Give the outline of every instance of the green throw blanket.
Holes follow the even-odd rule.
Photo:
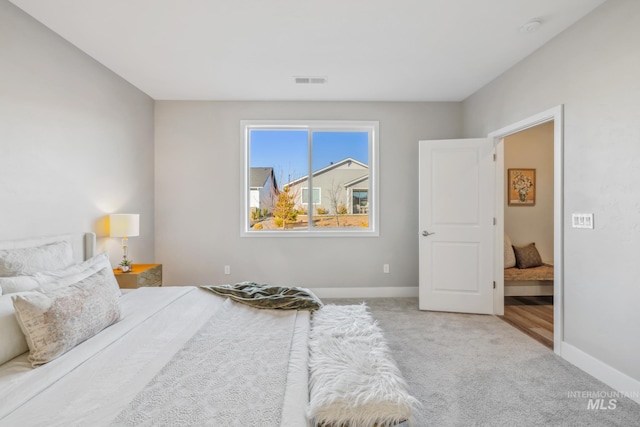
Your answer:
[[[307,290],[301,288],[264,285],[248,282],[242,282],[234,285],[208,286],[201,286],[206,289],[220,296],[227,297],[233,300],[256,308],[269,309],[300,310],[315,310],[321,308],[323,304],[314,294]]]

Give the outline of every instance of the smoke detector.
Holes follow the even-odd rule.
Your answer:
[[[539,19],[533,19],[524,24],[520,26],[519,31],[522,33],[531,33],[535,32],[541,27],[542,23],[543,22]]]

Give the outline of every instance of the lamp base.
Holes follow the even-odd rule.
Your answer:
[[[120,264],[119,263],[119,268],[123,273],[131,271],[133,265],[131,260],[127,258],[126,247],[127,246],[123,246],[124,250],[124,252],[122,260]]]

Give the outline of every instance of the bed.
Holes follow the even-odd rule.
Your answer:
[[[52,244],[62,239],[73,247],[74,264],[68,270],[95,263],[91,275],[73,283],[54,275],[57,281],[52,285],[46,273],[33,273],[40,286],[27,291],[1,295],[0,330],[3,335],[3,347],[8,334],[7,325],[13,318],[7,314],[7,301],[11,298],[15,306],[15,315],[28,340],[28,351],[0,363],[0,426],[74,425],[83,426],[146,426],[169,425],[192,426],[284,426],[302,427],[324,423],[313,414],[329,408],[337,399],[330,380],[311,371],[315,392],[332,397],[320,408],[310,406],[310,365],[330,366],[335,374],[336,360],[310,363],[309,342],[312,320],[310,311],[286,310],[262,310],[233,302],[200,288],[187,286],[181,287],[142,288],[122,293],[117,286],[98,285],[109,301],[117,297],[118,318],[96,333],[48,359],[48,346],[38,353],[39,333],[48,328],[29,330],[32,318],[25,315],[23,305],[36,300],[29,308],[35,311],[42,295],[89,289],[98,276],[103,284],[111,280],[101,255],[95,255],[95,235],[89,233],[81,236],[67,235],[0,243],[0,251]],[[406,385],[392,362],[386,369],[400,395],[378,374],[366,379],[371,396],[354,399],[366,404],[356,409],[380,425],[391,425],[409,417],[415,400],[406,393]],[[375,399],[377,380],[395,409],[382,405]],[[340,416],[348,419],[355,405],[342,403]],[[94,321],[86,318],[80,328],[84,331]],[[353,426],[367,425],[354,417],[349,424]],[[364,329],[371,330],[374,321],[365,319]],[[362,348],[360,359],[365,359],[371,348]],[[375,407],[385,407],[386,414],[376,415]],[[384,345],[382,338],[374,338],[371,345]],[[0,256],[0,289],[2,282],[2,260]],[[345,322],[338,326],[342,337]],[[64,299],[59,297],[47,309]],[[360,333],[354,341],[362,342]]]

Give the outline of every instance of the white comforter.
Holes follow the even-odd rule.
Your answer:
[[[75,425],[179,425],[306,426],[305,408],[308,402],[308,349],[309,313],[295,311],[277,312],[253,309],[218,297],[209,292],[191,287],[144,288],[122,295],[122,320],[48,364],[32,370],[25,354],[0,366],[0,426]]]

